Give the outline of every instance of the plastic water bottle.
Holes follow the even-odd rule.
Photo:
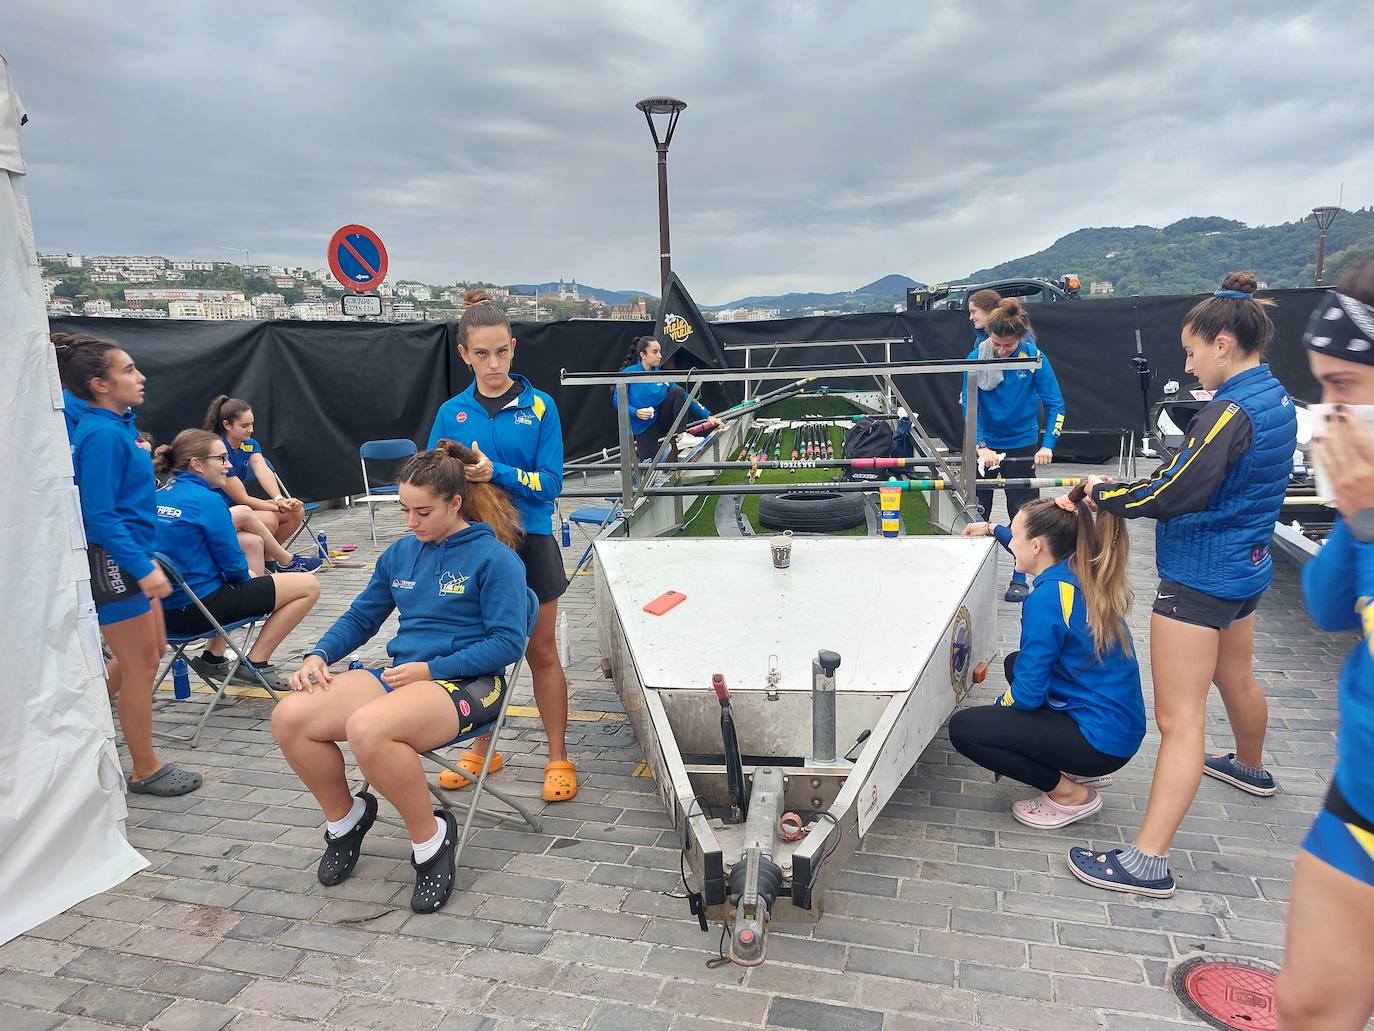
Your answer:
[[[565,667],[572,663],[572,653],[571,642],[569,637],[566,611],[561,611],[559,615],[558,632],[558,647],[561,662]]]
[[[326,534],[322,532],[317,534],[317,541],[319,549],[319,553],[322,558],[328,557],[329,553]]]
[[[561,540],[563,548],[571,546],[570,522],[565,518],[561,524]]]
[[[348,665],[349,670],[365,669],[363,660],[354,658],[350,661]]]
[[[172,672],[174,697],[179,700],[187,700],[191,695],[189,674],[190,669],[188,664],[184,658],[179,657],[173,663]]]

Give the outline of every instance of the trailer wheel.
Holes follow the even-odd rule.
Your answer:
[[[824,491],[800,491],[760,497],[759,520],[764,527],[775,530],[791,530],[795,532],[822,533],[849,529],[865,523],[865,506],[862,494]]]

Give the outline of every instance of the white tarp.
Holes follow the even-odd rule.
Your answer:
[[[121,827],[126,811],[84,549],[85,544],[64,421],[54,353],[48,337],[45,300],[23,184],[19,129],[23,114],[4,58],[0,55],[0,441],[0,481],[8,492],[0,511],[0,797],[0,944],[118,883],[148,864],[126,841]]]

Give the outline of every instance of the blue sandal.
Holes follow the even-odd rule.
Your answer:
[[[1120,849],[1100,853],[1080,846],[1069,849],[1069,868],[1071,873],[1082,882],[1105,889],[1161,898],[1171,897],[1176,889],[1174,879],[1170,873],[1160,880],[1143,880],[1136,877],[1123,868],[1120,863]]]

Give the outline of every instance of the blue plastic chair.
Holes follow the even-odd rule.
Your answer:
[[[536,833],[542,831],[542,822],[523,805],[500,789],[486,784],[491,756],[497,751],[500,735],[506,724],[508,709],[525,662],[524,648],[512,668],[498,715],[493,721],[477,726],[444,745],[421,754],[424,758],[456,774],[471,784],[472,795],[469,802],[456,801],[453,795],[438,787],[427,777],[427,786],[441,807],[456,814],[465,813],[462,830],[455,853],[455,866],[459,865],[473,820],[478,814],[483,792],[496,798],[510,809],[510,813],[486,812],[481,814],[500,825],[523,826]],[[486,734],[492,735],[477,779],[439,752],[468,744]],[[537,622],[540,606],[535,592],[527,587],[527,628],[525,648]],[[369,784],[364,780],[359,790],[365,790]],[[388,820],[382,821],[398,825],[397,821]]]
[[[414,442],[408,439],[387,439],[363,442],[359,450],[364,494],[358,501],[368,506],[369,523],[373,547],[378,544],[375,522],[375,505],[385,503],[399,503],[398,488],[394,483],[376,486],[370,484],[367,466],[368,461],[393,461],[407,458],[417,453],[417,448]]]
[[[154,695],[177,659],[186,659],[186,648],[198,641],[224,637],[233,655],[226,667],[223,679],[217,685],[196,671],[196,675],[214,692],[191,735],[155,730],[154,735],[185,743],[196,749],[205,724],[218,705],[237,670],[245,669],[256,682],[269,693],[274,702],[280,700],[279,694],[248,660],[247,656],[256,627],[273,614],[269,612],[223,625],[190,589],[182,574],[168,557],[156,552],[153,559],[162,567],[174,586],[184,592],[201,612],[210,626],[206,631],[191,635],[176,635],[168,631],[166,635],[171,654],[153,687]],[[243,629],[242,641],[236,642],[230,632]]]
[[[587,540],[586,547],[570,575],[576,577],[591,556],[595,542],[615,520],[619,518],[622,512],[620,500],[616,497],[610,507],[590,506],[576,509],[565,518],[571,523],[577,525]],[[590,534],[586,529],[587,526],[596,526],[596,531]]]

